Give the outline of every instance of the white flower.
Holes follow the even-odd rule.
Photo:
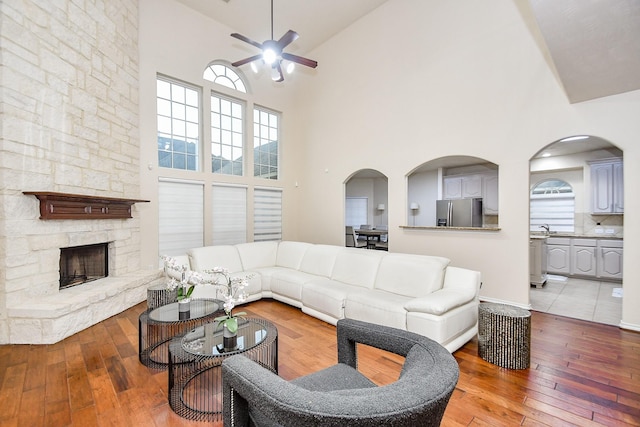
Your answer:
[[[224,301],[224,305],[223,307],[228,318],[233,317],[231,313],[236,304],[245,302],[248,296],[244,290],[248,285],[248,280],[255,275],[250,275],[243,277],[231,277],[228,269],[221,267],[216,267],[204,271],[204,273],[213,276],[211,284],[218,288],[219,294]]]

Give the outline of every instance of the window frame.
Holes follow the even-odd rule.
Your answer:
[[[166,169],[190,171],[197,172],[201,170],[202,133],[202,88],[190,83],[159,74],[156,74],[156,128],[157,156],[158,166]],[[168,84],[170,91],[169,98],[159,96],[161,83]],[[173,87],[183,88],[185,93],[184,102],[180,102],[179,95],[174,98]],[[189,90],[197,95],[196,105],[187,104],[187,96]],[[195,138],[189,136],[194,130],[198,131],[192,155],[190,157],[189,142]],[[160,140],[161,136],[166,139],[170,149],[160,150]],[[184,167],[176,167],[176,160],[184,154]],[[178,141],[184,143],[185,147],[183,151],[175,150]],[[180,135],[175,129],[184,123],[184,135]],[[161,157],[161,153],[165,153],[165,157],[170,157],[170,167]],[[184,114],[178,112],[178,106],[184,105]],[[168,104],[168,116],[166,110],[167,106],[161,108],[161,104]],[[185,138],[183,140],[177,139],[181,137]],[[197,122],[192,121],[197,118]]]
[[[253,165],[254,177],[263,179],[278,180],[280,176],[279,166],[280,162],[280,148],[281,120],[282,116],[281,113],[269,108],[254,104],[253,109]],[[264,125],[263,118],[265,114],[268,118],[268,123]],[[258,158],[267,160],[266,165],[256,159]],[[274,118],[278,122],[272,127]],[[274,140],[273,135],[274,129],[276,133]],[[271,152],[275,146],[275,154]]]
[[[570,183],[558,178],[548,178],[540,181],[533,185],[530,191],[530,232],[538,232],[542,231],[543,226],[549,227],[550,231],[573,233],[575,229],[575,193]],[[565,183],[559,187],[543,190],[545,184],[554,181]]]
[[[247,114],[246,101],[217,92],[212,90],[210,96],[210,121],[209,125],[210,133],[210,155],[211,167],[210,172],[214,174],[240,176],[244,176],[247,167],[246,129],[246,118]],[[220,153],[221,163],[217,172],[214,165],[214,144],[220,144]],[[220,126],[216,127],[215,129],[219,129],[219,141],[214,141],[214,123],[213,117],[215,113],[220,116]],[[230,157],[227,161],[230,166],[230,172],[224,172],[225,166],[223,163],[225,158],[224,154],[226,149],[231,152]],[[231,103],[231,110],[230,114],[225,114],[222,110],[222,106],[225,101]],[[213,112],[213,98],[218,98],[221,108],[219,112]],[[240,118],[235,117],[233,111],[235,106],[242,109]],[[234,143],[234,136],[240,133],[240,145],[238,148]],[[225,144],[224,132],[230,132],[230,143]],[[239,149],[240,155],[238,160],[234,160],[234,148]],[[222,126],[225,116],[229,121],[231,126],[225,127]],[[238,167],[240,173],[235,173]],[[240,119],[240,123],[235,122]],[[240,132],[236,132],[239,127]]]

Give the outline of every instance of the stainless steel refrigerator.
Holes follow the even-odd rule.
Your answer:
[[[465,198],[467,199],[439,200],[436,201],[436,226],[467,227],[482,227],[483,223],[482,214],[482,198]]]

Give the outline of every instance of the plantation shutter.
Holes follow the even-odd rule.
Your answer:
[[[254,241],[277,241],[282,239],[282,190],[271,188],[255,188],[254,193]]]
[[[345,207],[345,226],[352,226],[356,229],[360,228],[361,225],[368,223],[368,199],[365,197],[347,197]]]
[[[230,245],[247,242],[247,190],[246,186],[239,186],[214,184],[212,188],[212,210],[213,236],[212,241],[214,245]]]
[[[572,193],[566,194],[534,194],[530,196],[530,231],[543,231],[541,225],[548,225],[550,229],[555,232],[574,232],[574,224],[575,200]]]
[[[159,208],[159,255],[167,255],[172,256],[185,255],[188,249],[204,246],[204,184],[201,182],[160,179],[158,200]]]

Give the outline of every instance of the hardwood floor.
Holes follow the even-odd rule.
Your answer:
[[[640,334],[605,325],[532,312],[532,366],[525,370],[507,370],[488,363],[477,356],[477,340],[472,340],[454,354],[460,365],[460,378],[444,417],[442,426],[558,426],[627,425],[640,426]],[[167,372],[148,369],[138,362],[138,316],[147,307],[145,302],[54,345],[0,345],[0,426],[83,426],[204,426],[212,423],[187,421],[174,414],[167,404]],[[292,307],[270,300],[263,300],[243,306],[246,312],[275,322],[279,331],[279,373],[283,378],[291,379],[336,363],[335,328]],[[399,357],[364,347],[360,352],[360,369],[381,386],[397,378],[402,361]]]

